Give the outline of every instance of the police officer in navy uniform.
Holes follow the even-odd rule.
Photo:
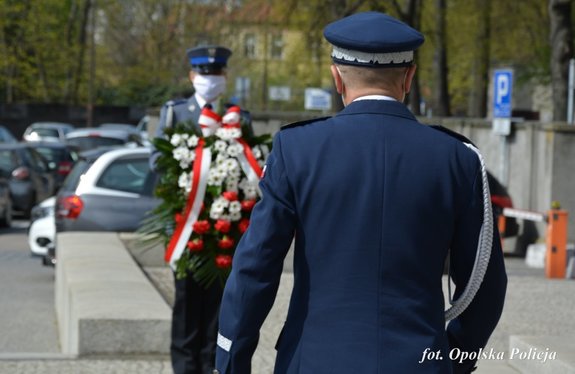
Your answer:
[[[175,285],[175,295],[172,318],[171,353],[172,366],[175,374],[211,374],[214,367],[218,314],[222,291],[221,285],[215,282],[207,288],[195,281],[192,274],[177,280],[174,273]],[[187,54],[191,67],[189,78],[193,85],[194,95],[189,98],[169,101],[162,107],[156,137],[163,137],[165,129],[182,122],[199,133],[201,129],[198,122],[202,108],[208,104],[213,111],[223,111],[226,105],[220,103],[222,94],[226,91],[226,68],[231,52],[228,48],[217,46],[200,46],[188,50]],[[249,112],[241,110],[243,134],[251,134],[251,123]],[[160,152],[153,151],[150,162],[153,168]]]
[[[169,101],[161,108],[159,123],[155,133],[155,137],[164,137],[164,129],[179,123],[183,123],[194,128],[197,132],[201,131],[198,121],[203,107],[207,105],[216,112],[222,112],[232,104],[227,103],[221,104],[221,98],[227,87],[226,69],[228,60],[232,53],[230,49],[220,46],[210,45],[212,46],[199,46],[188,50],[187,55],[191,68],[189,72],[189,79],[193,86],[195,93],[191,97]],[[250,113],[242,109],[241,114],[242,133],[245,137],[253,135]],[[153,167],[159,153],[154,152],[150,161]]]
[[[273,303],[279,285],[283,261],[294,237],[294,284],[286,321],[278,340],[275,374],[421,373],[466,373],[473,370],[476,360],[450,360],[449,352],[476,352],[486,344],[502,313],[507,280],[498,234],[493,235],[493,248],[483,283],[468,308],[446,326],[442,277],[446,258],[450,256],[456,299],[465,287],[473,267],[483,218],[482,172],[478,155],[458,139],[419,122],[403,103],[412,83],[416,68],[413,63],[414,50],[425,41],[419,32],[390,16],[376,12],[364,12],[349,16],[328,25],[323,34],[333,47],[331,73],[346,108],[334,116],[285,126],[276,135],[260,186],[263,196],[252,212],[250,226],[236,249],[231,274],[225,287],[220,313],[216,369],[221,374],[250,374],[251,359],[258,342],[259,330]]]

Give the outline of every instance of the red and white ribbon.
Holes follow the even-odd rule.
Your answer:
[[[261,192],[258,186],[258,183],[262,175],[262,169],[252,151],[250,146],[243,138],[238,138],[233,141],[239,144],[243,147],[243,152],[237,155],[238,161],[248,180],[253,183],[256,187],[258,193],[261,197]]]
[[[202,134],[205,138],[215,134],[216,130],[220,127],[222,118],[216,113],[209,108],[206,107],[202,109],[198,122],[202,131]]]
[[[196,157],[193,165],[191,190],[187,200],[185,211],[182,219],[176,224],[176,228],[167,248],[165,255],[165,260],[175,271],[176,267],[176,261],[180,258],[187,246],[191,234],[193,230],[193,225],[198,219],[203,204],[211,162],[211,157],[212,153],[210,148],[204,148],[204,140],[200,138],[197,148],[195,149]]]

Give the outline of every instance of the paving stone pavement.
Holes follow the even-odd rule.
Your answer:
[[[486,348],[492,348],[497,352],[504,352],[507,358],[509,354],[509,335],[535,335],[572,336],[575,332],[575,320],[572,316],[575,308],[575,281],[546,279],[543,269],[528,268],[522,258],[505,258],[509,281],[505,307],[499,324]],[[275,357],[274,347],[286,316],[293,283],[293,275],[290,268],[291,259],[288,257],[274,305],[262,327],[259,343],[252,361],[252,374],[272,374]],[[168,268],[146,269],[152,280],[168,300],[173,289],[171,274]],[[474,373],[483,374],[510,374],[517,373],[506,361],[480,360],[478,370]],[[447,295],[447,278],[444,279],[445,292]]]
[[[514,258],[507,258],[506,262],[509,276],[509,283],[506,304],[501,320],[486,349],[493,347],[496,351],[509,352],[509,335],[525,335],[540,336],[544,335],[571,336],[575,335],[575,320],[572,313],[575,308],[575,281],[546,279],[542,269],[527,268],[523,260]],[[124,357],[75,359],[56,353],[36,354],[32,356],[20,357],[16,354],[0,354],[0,374],[138,374],[143,373],[172,374],[168,357]],[[275,303],[262,328],[260,342],[253,358],[253,374],[272,374],[275,357],[274,347],[285,318],[294,276],[289,267],[292,259],[288,258]],[[173,275],[167,267],[145,267],[145,271],[169,304],[173,301]],[[514,374],[519,373],[509,366],[506,361],[481,360],[476,374]]]

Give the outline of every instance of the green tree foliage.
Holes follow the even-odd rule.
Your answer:
[[[81,56],[78,56],[81,42],[80,37],[82,31],[81,1],[46,0],[42,1],[24,0],[3,0],[0,4],[0,49],[2,57],[0,61],[0,69],[3,73],[0,80],[3,89],[0,94],[2,100],[8,102],[20,101],[65,102],[71,100],[71,93],[75,88],[76,77]]]
[[[372,10],[387,12],[413,25],[425,34],[426,42],[417,53],[419,91],[412,94],[412,108],[417,112],[418,97],[430,104],[441,88],[447,85],[452,115],[485,116],[491,68],[514,67],[517,85],[550,82],[551,52],[548,1],[534,0],[496,2],[492,0],[445,0],[445,18],[439,17],[436,1],[406,0],[196,0],[0,0],[0,102],[30,101],[72,103],[87,103],[90,87],[94,87],[96,104],[123,104],[156,105],[191,88],[187,75],[189,66],[185,56],[186,49],[201,43],[223,43],[234,50],[228,71],[231,90],[237,77],[248,77],[251,83],[251,93],[247,105],[251,110],[303,108],[303,90],[307,87],[331,87],[329,48],[322,35],[323,27],[331,21],[359,11]],[[268,86],[289,86],[292,90],[292,102],[286,103],[270,102],[267,96]],[[245,37],[248,32],[259,36],[258,53],[255,58],[246,55]],[[284,53],[281,59],[270,57],[272,37],[277,34],[283,35]],[[437,46],[445,45],[447,68],[434,67]],[[90,28],[90,12],[95,12],[95,31]],[[438,32],[438,22],[445,19],[445,33]],[[95,67],[94,80],[89,72],[92,61]],[[93,39],[96,50],[91,49]]]

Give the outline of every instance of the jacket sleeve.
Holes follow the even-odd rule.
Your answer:
[[[278,288],[283,267],[283,262],[291,244],[296,226],[296,216],[293,201],[293,197],[283,161],[280,137],[279,132],[274,139],[272,151],[268,158],[264,175],[259,184],[263,196],[256,205],[252,213],[249,227],[238,244],[233,261],[232,270],[225,287],[220,310],[216,358],[216,369],[221,373],[238,374],[251,372],[251,360],[259,338],[259,331],[274,302]]]
[[[456,349],[469,353],[475,352],[484,347],[495,328],[502,313],[506,291],[507,279],[499,234],[494,220],[494,230],[492,250],[486,274],[480,288],[468,308],[460,315],[448,324],[447,333],[451,352]],[[472,198],[467,207],[463,209],[457,222],[455,235],[451,250],[451,277],[456,287],[454,298],[458,298],[465,288],[474,265],[478,239],[478,235],[483,219],[483,200],[482,193],[481,172],[478,171],[475,179]],[[462,362],[453,360],[453,373],[467,373],[472,372],[477,360],[467,360]]]

